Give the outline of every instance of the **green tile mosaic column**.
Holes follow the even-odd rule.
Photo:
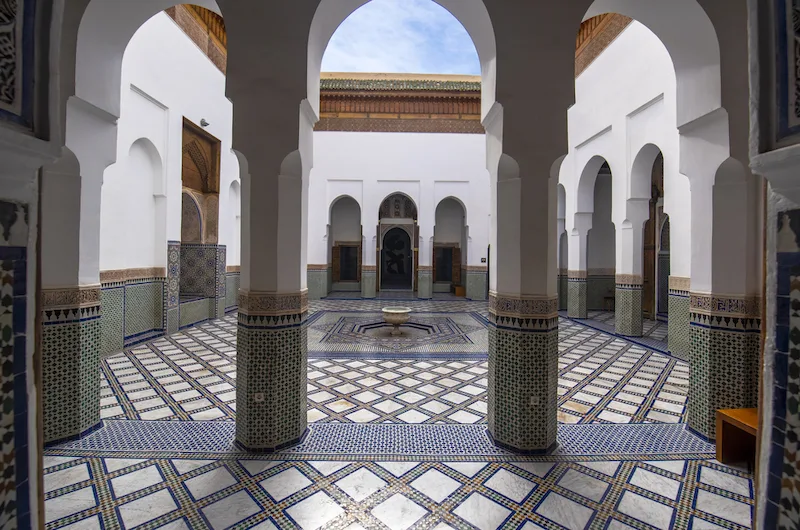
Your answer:
[[[690,351],[690,301],[689,294],[690,282],[689,278],[670,276],[669,281],[668,334],[668,347],[671,354],[679,358],[688,360]]]
[[[572,318],[586,319],[588,317],[587,306],[587,275],[586,271],[569,271],[568,276],[568,316]]]
[[[419,266],[417,277],[418,278],[417,293],[418,298],[423,299],[431,299],[433,291],[433,275],[432,267],[428,266]]]
[[[615,303],[615,330],[619,335],[634,337],[641,337],[643,333],[642,298],[642,277],[638,275],[621,274],[616,276]]]
[[[568,275],[566,270],[564,270],[559,273],[558,280],[558,287],[559,311],[566,311],[568,307],[569,290],[568,283]]]
[[[755,408],[758,400],[758,375],[760,332],[759,302],[757,298],[744,297],[737,298],[691,293],[690,298],[690,338],[691,342],[690,357],[690,378],[687,408],[687,422],[690,428],[712,441],[716,436],[716,410],[730,408]]]
[[[101,318],[100,290],[98,286],[42,291],[42,337],[44,438],[47,443],[77,436],[100,424],[100,380]]]
[[[368,266],[362,266],[361,281],[361,290],[362,298],[371,299],[376,297],[376,266]]]
[[[307,427],[306,397],[307,375],[307,330],[306,326],[308,306],[307,292],[288,294],[258,293],[241,291],[239,298],[237,351],[237,387],[236,442],[249,451],[271,452],[300,442],[305,435]]]
[[[462,277],[465,284],[466,298],[472,300],[486,300],[488,291],[488,271],[486,267],[482,266],[468,266],[461,269],[465,275]]]
[[[328,294],[329,267],[327,264],[321,265],[315,265],[309,264],[307,267],[307,283],[309,300],[317,300],[326,297]]]
[[[489,299],[490,324],[489,328],[488,429],[496,445],[518,452],[532,454],[547,453],[555,447],[557,426],[558,334],[557,297],[538,299],[501,297],[491,293]]]

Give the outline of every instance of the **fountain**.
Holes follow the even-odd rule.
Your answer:
[[[406,323],[410,319],[411,308],[405,307],[386,307],[382,309],[385,322],[392,325],[393,329],[391,333],[392,336],[398,336],[402,335],[402,331],[400,331],[400,326]]]

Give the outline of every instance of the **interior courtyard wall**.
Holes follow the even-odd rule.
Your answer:
[[[225,95],[225,77],[166,13],[159,13],[145,23],[134,35],[126,49],[122,64],[121,114],[118,122],[117,161],[106,169],[103,178],[100,228],[101,232],[100,261],[103,307],[103,351],[108,353],[183,325],[189,325],[219,314],[218,303],[224,305],[222,311],[235,308],[235,300],[227,296],[228,286],[235,290],[238,277],[238,252],[219,265],[228,269],[223,280],[211,279],[214,292],[201,293],[196,289],[186,289],[187,284],[199,284],[206,273],[188,263],[205,263],[206,257],[220,258],[238,233],[236,227],[238,211],[231,202],[239,175],[239,163],[231,150],[232,128],[232,105]],[[179,252],[182,258],[173,261],[183,269],[178,282],[188,293],[207,299],[184,304],[181,316],[181,304],[168,282],[168,242],[181,242],[182,151],[183,118],[199,125],[202,119],[209,123],[203,130],[220,140],[220,209],[217,245],[201,245],[171,245],[172,253]],[[142,145],[152,146],[151,152],[146,152]]]
[[[631,240],[631,229],[642,230],[641,213],[648,201],[635,200],[637,188],[634,178],[650,178],[650,167],[645,175],[634,175],[634,161],[647,144],[655,145],[664,155],[665,181],[665,211],[676,221],[672,224],[671,239],[682,243],[671,246],[671,275],[686,278],[681,291],[675,291],[677,307],[673,324],[679,350],[688,353],[689,317],[688,280],[691,262],[691,205],[688,179],[680,173],[680,138],[676,125],[676,76],[671,57],[661,40],[644,25],[634,20],[575,81],[576,102],[568,111],[570,153],[561,170],[560,179],[567,192],[566,228],[571,234],[580,223],[576,216],[602,206],[594,202],[594,190],[591,181],[579,183],[583,170],[594,157],[600,156],[608,162],[612,172],[611,218],[615,228],[615,259],[608,265],[617,275],[634,280],[642,275],[642,248]],[[569,238],[569,269],[587,278],[598,265],[581,263],[579,242],[583,234]],[[588,287],[579,291],[580,278],[570,281],[576,300],[572,305],[581,306],[577,298],[588,297]],[[594,248],[589,244],[587,260],[593,260]],[[624,298],[619,309],[624,311],[629,298]],[[616,281],[611,279],[607,288],[614,290]],[[605,302],[598,308],[596,298],[591,305],[598,309],[605,308]],[[650,192],[649,180],[643,188]],[[585,314],[577,309],[573,314]]]
[[[465,207],[469,225],[468,254],[464,259],[469,274],[466,280],[478,285],[473,291],[485,297],[486,281],[486,263],[489,227],[489,205],[486,199],[490,191],[485,159],[486,141],[484,135],[470,134],[421,133],[314,132],[314,163],[309,186],[309,273],[328,264],[327,239],[327,214],[333,201],[343,195],[351,195],[360,205],[365,249],[381,246],[376,232],[380,205],[389,195],[402,192],[414,201],[418,210],[420,266],[431,266],[436,209],[441,201],[449,197],[457,197]],[[376,266],[374,252],[363,252],[363,267]]]

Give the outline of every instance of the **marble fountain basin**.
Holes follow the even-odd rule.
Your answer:
[[[402,331],[400,330],[400,326],[408,322],[412,309],[408,307],[384,307],[382,311],[385,322],[393,326],[391,333],[392,336],[398,336],[402,335]]]

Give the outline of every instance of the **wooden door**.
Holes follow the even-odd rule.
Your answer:
[[[458,247],[454,247],[452,254],[452,285],[457,286],[461,286],[461,249]]]
[[[341,248],[338,244],[332,247],[332,281],[336,283],[340,282],[341,274]]]

